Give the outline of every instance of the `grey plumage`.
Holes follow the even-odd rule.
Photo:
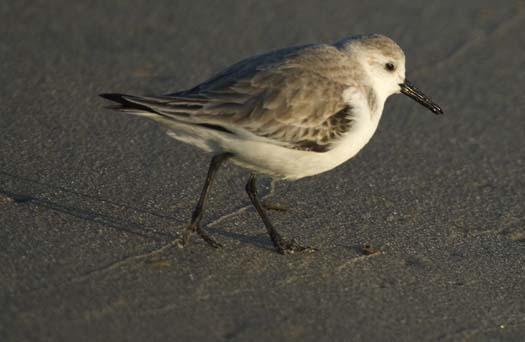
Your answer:
[[[350,128],[352,108],[345,104],[342,95],[344,90],[352,86],[366,88],[363,84],[354,84],[348,81],[356,78],[362,70],[345,68],[350,57],[333,45],[310,45],[280,50],[250,58],[234,65],[207,81],[191,89],[158,97],[143,97],[113,94],[108,94],[104,96],[122,104],[118,109],[126,112],[147,111],[187,123],[211,125],[232,132],[231,125],[290,148],[323,152],[330,148],[331,143]],[[373,94],[373,90],[370,88],[363,91]]]

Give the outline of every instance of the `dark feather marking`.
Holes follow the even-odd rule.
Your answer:
[[[315,128],[311,136],[294,143],[292,148],[300,150],[319,152],[326,152],[330,150],[334,142],[351,128],[352,124],[351,112],[352,106],[346,106],[346,107],[334,114],[321,124],[321,128]],[[310,133],[310,129],[306,132]]]
[[[193,110],[197,110],[202,108],[202,105],[194,104],[175,103],[169,103],[169,107],[179,109]]]
[[[198,123],[197,126],[200,126],[208,128],[214,130],[221,131],[226,133],[233,134],[233,132],[219,125],[212,124],[206,123]]]
[[[130,109],[137,110],[142,110],[144,111],[157,113],[156,111],[145,105],[138,104],[131,102],[124,97],[126,96],[122,94],[112,93],[106,93],[98,95],[108,100],[116,102],[120,104],[120,106],[113,106],[107,107],[111,109],[122,110]]]
[[[371,88],[368,88],[366,93],[367,97],[367,102],[369,107],[371,111],[371,113],[374,113],[376,111],[377,107],[377,97],[375,92],[373,88],[369,87]]]
[[[306,141],[301,141],[297,143],[294,145],[294,149],[306,151],[321,152],[325,152],[329,151],[329,144],[320,144],[314,141],[304,140]]]

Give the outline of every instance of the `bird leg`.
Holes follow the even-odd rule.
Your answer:
[[[215,175],[223,162],[232,156],[230,153],[224,153],[214,156],[212,159],[209,167],[207,176],[198,202],[192,214],[191,222],[185,229],[182,234],[182,236],[177,242],[180,247],[184,246],[189,242],[191,235],[195,232],[212,247],[218,248],[223,246],[214,239],[200,227],[200,222],[202,218],[205,206],[208,198],[209,190]]]
[[[289,240],[285,240],[276,230],[271,223],[264,210],[257,196],[256,179],[255,175],[251,175],[246,185],[246,191],[252,203],[256,209],[263,222],[274,245],[277,251],[281,254],[291,254],[297,252],[301,252],[306,251],[311,252],[317,250],[314,248],[301,246],[295,239]]]

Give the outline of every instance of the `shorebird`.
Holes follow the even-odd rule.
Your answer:
[[[114,93],[100,94],[103,98],[116,102],[112,109],[154,120],[166,129],[169,136],[213,154],[204,185],[190,222],[178,242],[180,246],[186,245],[195,232],[211,246],[220,247],[219,243],[201,228],[200,224],[210,188],[219,167],[227,160],[252,171],[246,186],[246,192],[262,220],[277,251],[282,254],[316,250],[301,245],[293,239],[284,239],[273,226],[257,196],[256,177],[261,174],[280,179],[295,180],[329,171],[356,155],[368,142],[376,130],[387,98],[392,94],[403,93],[437,114],[443,114],[442,109],[405,78],[405,54],[394,41],[384,35],[372,34],[345,38],[332,44],[313,44],[286,48],[248,58],[233,65],[204,82],[190,89],[160,96],[138,96]]]

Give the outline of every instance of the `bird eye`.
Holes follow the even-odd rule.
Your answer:
[[[394,71],[395,69],[395,68],[394,64],[390,63],[386,63],[385,66],[386,70],[390,71]]]

